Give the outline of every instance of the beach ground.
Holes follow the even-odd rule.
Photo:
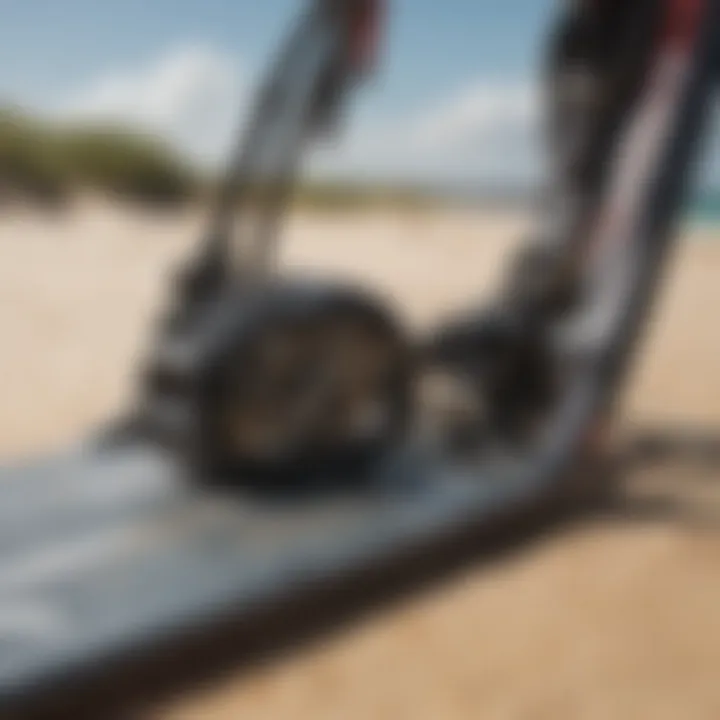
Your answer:
[[[720,445],[720,244],[709,230],[685,232],[625,398],[619,442],[630,445],[647,434],[663,441],[668,452],[660,464],[628,467],[623,479],[628,502],[619,509],[566,526],[496,562],[484,562],[312,645],[253,671],[230,676],[158,708],[155,717],[221,719],[471,719],[715,719],[720,717],[720,621],[720,452],[706,452]],[[188,248],[200,224],[199,216],[155,216],[109,208],[91,208],[64,220],[19,212],[0,221],[0,324],[3,401],[0,405],[0,452],[5,460],[59,447],[116,413],[128,400],[134,381],[133,368],[150,340],[149,325],[167,299],[167,276]],[[398,303],[413,323],[424,324],[488,292],[506,254],[528,226],[524,217],[497,213],[420,211],[295,218],[282,262],[297,268],[320,268],[369,280]]]

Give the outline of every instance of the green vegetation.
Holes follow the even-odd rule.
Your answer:
[[[74,185],[94,188],[113,195],[133,200],[153,203],[172,204],[185,202],[198,192],[192,169],[170,149],[155,138],[117,128],[103,128],[87,127],[71,129],[60,136],[58,153],[62,158],[69,182]]]
[[[114,127],[80,126],[67,127],[35,120],[12,110],[0,111],[0,197],[18,198],[42,202],[66,200],[74,190],[89,188],[123,198],[154,203],[174,203],[188,200],[196,191],[194,174],[189,167],[175,152],[155,138]]]
[[[68,186],[63,160],[58,153],[58,145],[52,134],[39,123],[32,121],[13,111],[2,111],[0,115],[0,200],[6,197],[14,198],[18,197],[27,198],[47,203],[60,201],[66,197]]]
[[[118,126],[76,125],[72,126],[40,121],[16,111],[0,109],[0,201],[17,199],[55,205],[70,199],[75,192],[87,189],[127,200],[155,205],[178,205],[208,193],[212,184],[174,150],[159,139]],[[296,206],[317,211],[349,211],[376,208],[419,209],[431,203],[430,198],[412,190],[325,182],[305,184],[294,196]],[[253,193],[260,202],[264,192]]]

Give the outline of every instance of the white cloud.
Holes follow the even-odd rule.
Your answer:
[[[537,104],[533,87],[529,84],[486,83],[480,82],[459,93],[448,102],[429,114],[427,118],[421,119],[412,130],[411,136],[414,143],[420,148],[446,150],[452,147],[459,148],[485,141],[500,134],[528,132],[537,120]]]
[[[319,151],[310,166],[317,173],[356,177],[451,182],[525,181],[537,175],[540,155],[536,136],[539,105],[531,83],[508,83],[479,81],[420,111],[370,124],[349,125],[347,135],[331,147]],[[248,105],[247,84],[236,59],[207,47],[196,45],[172,49],[146,65],[101,75],[60,107],[60,115],[72,119],[117,120],[159,133],[194,155],[211,162],[220,160],[232,141],[232,136]]]
[[[236,59],[202,46],[187,46],[170,50],[146,66],[101,75],[85,89],[71,97],[58,111],[64,118],[103,121],[121,121],[162,135],[188,151],[203,158],[214,159],[226,146],[239,119],[246,97],[246,85],[238,69],[239,64]]]
[[[358,128],[332,152],[322,153],[317,166],[325,171],[419,179],[425,181],[492,182],[526,182],[537,178],[541,170],[541,146],[538,136],[540,103],[532,85],[528,83],[490,83],[481,81],[417,114],[373,127]]]

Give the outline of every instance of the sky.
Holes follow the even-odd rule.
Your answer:
[[[159,133],[204,162],[217,162],[228,147],[240,117],[250,103],[254,84],[304,0],[0,0],[0,103],[14,103],[50,115],[74,118],[119,119]],[[381,71],[357,101],[344,141],[315,161],[319,170],[357,176],[456,182],[523,181],[537,177],[543,160],[538,135],[541,112],[537,90],[538,64],[556,3],[552,0],[393,0]]]

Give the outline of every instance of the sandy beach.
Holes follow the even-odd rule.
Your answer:
[[[656,467],[640,464],[624,473],[628,499],[660,498],[659,512],[620,510],[565,527],[497,562],[484,563],[262,669],[231,676],[158,709],[154,717],[185,719],[362,719],[605,720],[673,719],[714,720],[720,716],[720,621],[720,481],[720,457],[708,458],[680,441],[686,432],[720,443],[720,252],[719,233],[697,229],[684,234],[624,403],[621,442],[628,444],[651,432],[675,448]],[[127,401],[133,386],[133,366],[151,339],[150,324],[168,298],[166,279],[197,234],[199,216],[155,216],[94,206],[63,220],[17,212],[0,220],[0,372],[4,396],[0,409],[0,456],[3,461],[59,447],[116,413]],[[504,256],[527,230],[527,218],[496,213],[419,211],[294,218],[282,262],[296,269],[326,270],[368,280],[398,303],[411,323],[424,324],[491,290]]]

